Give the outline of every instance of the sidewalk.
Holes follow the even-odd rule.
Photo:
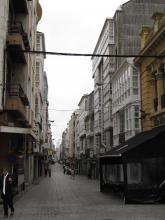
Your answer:
[[[108,194],[104,194],[99,192],[99,180],[89,180],[84,176],[80,176],[76,175],[74,180],[68,175],[64,175],[62,171],[62,167],[57,164],[52,168],[52,177],[44,177],[39,185],[35,185],[21,197],[15,202],[15,214],[12,220],[163,220],[165,215],[164,205],[123,205],[121,200]]]
[[[15,204],[20,199],[27,193],[31,190],[32,190],[32,188],[36,185],[40,184],[40,183],[44,177],[40,177],[37,181],[38,182],[35,182],[30,185],[25,187],[25,190],[19,192],[19,193],[14,196],[13,201]],[[3,212],[3,203],[1,197],[0,198],[0,213]]]

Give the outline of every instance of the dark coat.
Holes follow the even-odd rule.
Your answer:
[[[12,187],[13,183],[13,179],[12,179],[11,175],[7,174],[9,175],[6,177],[6,189],[5,196],[8,197],[13,197]],[[3,174],[0,180],[0,184],[1,194],[2,199],[4,195],[3,194],[3,184],[4,176]]]

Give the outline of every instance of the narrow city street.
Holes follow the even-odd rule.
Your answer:
[[[164,219],[165,212],[164,205],[123,205],[121,201],[109,195],[106,195],[99,192],[99,182],[95,180],[89,180],[83,176],[76,176],[74,180],[68,175],[64,175],[62,171],[62,167],[57,164],[52,167],[52,178],[47,177],[40,181],[40,184],[34,186],[20,198],[15,202],[15,214],[13,219],[20,220],[54,220],[52,219],[61,220],[160,220]],[[1,211],[1,219],[3,215]],[[1,209],[2,212],[2,206]]]

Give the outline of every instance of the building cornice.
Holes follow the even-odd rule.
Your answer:
[[[154,26],[150,32],[147,37],[146,42],[144,46],[139,53],[140,56],[151,55],[153,55],[149,53],[155,49],[156,49],[157,45],[162,41],[164,41],[165,37],[165,14],[161,20],[160,19],[160,24],[157,31],[155,33],[154,28]],[[136,57],[134,60],[136,64],[139,64],[143,62],[144,60],[144,58],[142,57]],[[161,55],[161,50],[159,54],[154,54],[157,55]]]

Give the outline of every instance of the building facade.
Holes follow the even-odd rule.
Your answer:
[[[68,131],[64,130],[66,131],[63,131],[62,135],[61,148],[61,160],[64,161],[65,161],[67,154],[66,153],[66,149],[65,151],[66,147],[66,132]]]
[[[141,108],[142,132],[131,138],[113,149],[101,158],[101,188],[108,189],[113,188],[113,185],[119,185],[122,187],[119,187],[123,194],[125,203],[135,202],[142,203],[151,202],[151,192],[155,192],[159,191],[161,196],[159,197],[153,198],[152,202],[160,202],[164,201],[163,191],[160,190],[164,185],[165,155],[164,147],[165,125],[165,106],[164,91],[165,57],[164,58],[165,50],[165,13],[155,12],[152,17],[154,22],[153,27],[143,26],[141,33],[141,49],[138,55],[134,60],[136,65],[140,71]],[[116,87],[116,98],[117,96],[117,90],[120,94],[120,89],[115,79]],[[135,114],[133,107],[131,112]],[[156,195],[156,193],[152,193],[152,196]],[[136,120],[135,115],[133,120]],[[111,169],[106,169],[111,166]],[[128,78],[126,82],[129,82]],[[115,167],[116,171],[113,171]]]
[[[94,144],[94,91],[92,91],[87,97],[87,113],[85,119],[86,138],[86,152],[85,150],[86,164],[87,164],[86,167],[87,171],[85,172],[92,178],[96,178],[98,175],[98,159],[96,154],[97,150]]]
[[[84,95],[83,95],[78,105],[79,107],[79,132],[80,148],[80,154],[83,158],[84,154],[85,156],[86,144],[87,146],[86,141],[86,135],[85,120],[87,113],[87,99],[88,95],[86,94]]]
[[[124,142],[137,134],[141,131],[140,106],[140,99],[139,72],[137,68],[133,65],[133,60],[131,59],[127,59],[118,69],[115,73],[112,78],[112,100],[113,106],[112,110],[113,120],[113,142],[114,146],[116,146]]]
[[[38,0],[30,0],[28,1],[24,0],[19,2],[12,0],[11,1],[5,0],[0,0],[0,33],[1,31],[0,40],[0,119],[0,137],[1,141],[0,148],[0,167],[6,166],[14,176],[15,182],[14,184],[18,191],[24,189],[25,186],[33,182],[35,174],[34,152],[38,144],[38,138],[36,134],[35,123],[36,119],[35,110],[35,84],[36,62],[36,55],[22,52],[25,50],[36,50],[37,29],[37,25],[42,15],[42,10]]]
[[[157,11],[163,12],[165,8],[165,4],[163,0],[130,0],[120,6],[116,11],[113,18],[114,22],[114,28],[115,50],[115,54],[124,55],[135,55],[139,52],[140,48],[140,34],[141,26],[145,25],[149,26],[153,24],[153,22],[151,18],[154,12]],[[117,57],[116,60],[116,65],[117,69],[119,68],[122,63],[124,59],[124,57]]]
[[[48,98],[48,82],[46,73],[44,70],[43,81],[43,93],[44,91],[43,98],[43,106],[42,110],[43,120],[42,126],[43,130],[42,128],[43,132],[43,139],[42,143],[47,143],[48,139],[48,136],[47,135],[50,124],[49,119],[48,109],[49,105]],[[43,145],[42,147],[44,147]]]
[[[75,168],[79,174],[87,174],[89,166],[90,166],[90,159],[94,159],[95,154],[94,141],[94,92],[91,92],[88,96],[88,94],[83,95],[78,105],[79,109],[75,110],[72,114],[70,119],[67,125],[67,129],[63,132],[62,136],[61,151],[61,156],[62,160],[70,166]]]
[[[141,48],[137,56],[134,60],[136,67],[131,64],[132,68],[132,78],[129,72],[130,65],[126,64],[123,59],[118,58],[117,69],[112,79],[113,97],[113,102],[115,107],[114,111],[114,128],[116,131],[114,135],[117,135],[117,138],[120,142],[120,137],[116,134],[119,133],[117,129],[122,131],[127,127],[127,123],[126,119],[128,115],[125,110],[126,106],[123,107],[123,102],[127,103],[127,99],[124,100],[126,91],[128,91],[128,87],[124,87],[125,82],[132,84],[130,88],[135,96],[132,95],[133,100],[127,104],[130,106],[130,116],[128,119],[132,120],[131,116],[132,114],[135,127],[139,127],[137,125],[136,119],[140,118],[142,131],[138,134],[122,143],[116,143],[117,146],[101,158],[101,187],[113,188],[113,184],[120,184],[123,186],[119,189],[123,191],[125,203],[135,201],[142,202],[146,202],[150,201],[150,197],[146,196],[146,192],[148,191],[147,195],[151,195],[151,190],[160,190],[161,185],[163,185],[164,175],[165,154],[164,147],[165,123],[164,111],[165,107],[164,103],[164,73],[165,61],[164,57],[165,47],[164,41],[165,35],[165,16],[164,12],[157,12],[156,4],[158,3],[158,9],[162,3],[162,7],[160,11],[164,11],[164,2],[155,1],[145,2],[148,3],[156,3],[151,10],[151,4],[148,8],[148,13],[155,12],[152,16],[153,21],[148,24],[153,23],[153,27],[149,26],[143,19],[144,25],[141,32]],[[138,71],[140,75],[140,90],[141,106],[140,104],[141,113],[135,114],[135,105],[137,109],[138,99],[134,85],[137,85],[137,79],[132,80],[135,76],[137,77]],[[121,110],[122,110],[120,127],[118,127],[118,121],[121,117],[115,117],[115,115],[120,114]],[[124,68],[127,65],[128,75],[127,80],[124,79],[126,74]],[[124,41],[120,44],[124,45]],[[150,189],[147,188],[149,184]],[[135,53],[137,51],[131,51]],[[136,9],[138,12],[138,7]]]
[[[80,146],[79,131],[79,112],[76,113],[78,113],[76,118],[75,121],[75,157],[78,161],[80,158]],[[78,169],[79,171],[79,168]]]
[[[72,113],[70,121],[68,122],[68,126],[69,132],[68,130],[69,134],[69,156],[72,162],[74,163],[75,161],[75,123],[77,116],[78,112],[75,110],[76,111]]]
[[[34,87],[35,89],[35,131],[37,138],[37,142],[34,149],[34,178],[37,179],[38,179],[38,177],[42,175],[42,169],[43,171],[42,164],[42,157],[43,151],[41,146],[43,143],[43,124],[45,123],[49,124],[48,123],[44,121],[44,114],[42,114],[46,111],[44,108],[44,82],[45,79],[44,76],[46,74],[44,71],[44,60],[46,57],[45,55],[41,54],[36,54],[36,62],[35,81]],[[45,38],[43,33],[39,32],[37,32],[36,49],[38,51],[45,51]]]
[[[135,59],[136,66],[140,66],[140,70],[141,78],[140,76],[141,94],[142,116],[142,126],[143,132],[165,124],[165,80],[164,76],[165,72],[165,57],[156,58],[158,57],[153,57],[143,58],[139,57]],[[141,34],[141,50],[139,55],[146,55],[151,54],[159,56],[163,55],[165,51],[165,44],[164,40],[165,32],[165,14],[156,12],[152,17],[154,21],[153,28],[147,27],[143,27]]]
[[[87,112],[86,116],[84,120],[85,121],[86,137],[86,145],[87,145],[86,147],[89,152],[88,151],[89,155],[91,150],[92,151],[94,155],[94,92],[91,92],[87,97]]]
[[[96,159],[95,157],[96,153],[96,149],[94,145],[94,91],[93,91],[89,94],[85,94],[81,99],[79,103],[79,107],[78,111],[79,113],[77,118],[75,122],[76,136],[75,134],[76,146],[76,154],[78,162],[77,165],[78,169],[78,173],[87,175],[88,173],[89,168],[91,167],[93,174],[92,176],[95,177],[96,175],[96,160],[92,162],[92,160]],[[93,166],[91,165],[94,164]]]
[[[113,136],[112,129],[112,96],[111,77],[115,70],[115,58],[106,57],[102,58],[103,57],[92,57],[92,69],[94,81],[94,143],[97,153],[104,151],[112,146],[112,140]],[[106,19],[102,30],[93,53],[96,54],[100,54],[107,55],[114,54],[114,24],[113,19]]]
[[[139,106],[127,108],[123,111],[121,111],[121,105],[123,109],[124,107],[122,103],[118,103],[124,96],[124,94],[117,100],[114,95],[115,101],[115,109],[112,103],[112,93],[114,94],[115,87],[112,82],[117,76],[115,75],[120,75],[119,72],[127,63],[126,58],[121,56],[136,55],[140,49],[140,29],[143,24],[152,25],[151,15],[157,10],[164,11],[165,5],[163,0],[158,1],[154,0],[148,1],[131,0],[120,6],[116,11],[112,19],[107,18],[104,24],[94,51],[93,54],[112,55],[122,55],[116,58],[108,57],[99,57],[93,56],[92,61],[92,69],[95,89],[94,90],[94,122],[95,144],[98,154],[106,151],[120,143],[122,141],[126,140],[134,135],[139,131],[140,127],[136,124],[138,128],[134,129],[135,125],[130,122],[129,123],[128,128],[124,128],[125,126],[124,119],[128,121],[132,120],[134,121],[133,117],[136,115],[136,121],[138,121],[138,117],[140,117]],[[135,67],[134,69],[134,79],[139,76],[135,76]],[[136,111],[135,115],[129,111]],[[116,113],[115,117],[112,117],[112,113]],[[137,92],[138,88],[137,87],[133,89]],[[128,129],[124,135],[124,129]],[[132,99],[136,99],[135,94]],[[121,112],[116,112],[118,108]],[[132,118],[125,119],[130,116]],[[119,136],[120,136],[121,141],[119,141]],[[119,135],[119,129],[121,130]],[[114,128],[114,134],[112,133]]]

